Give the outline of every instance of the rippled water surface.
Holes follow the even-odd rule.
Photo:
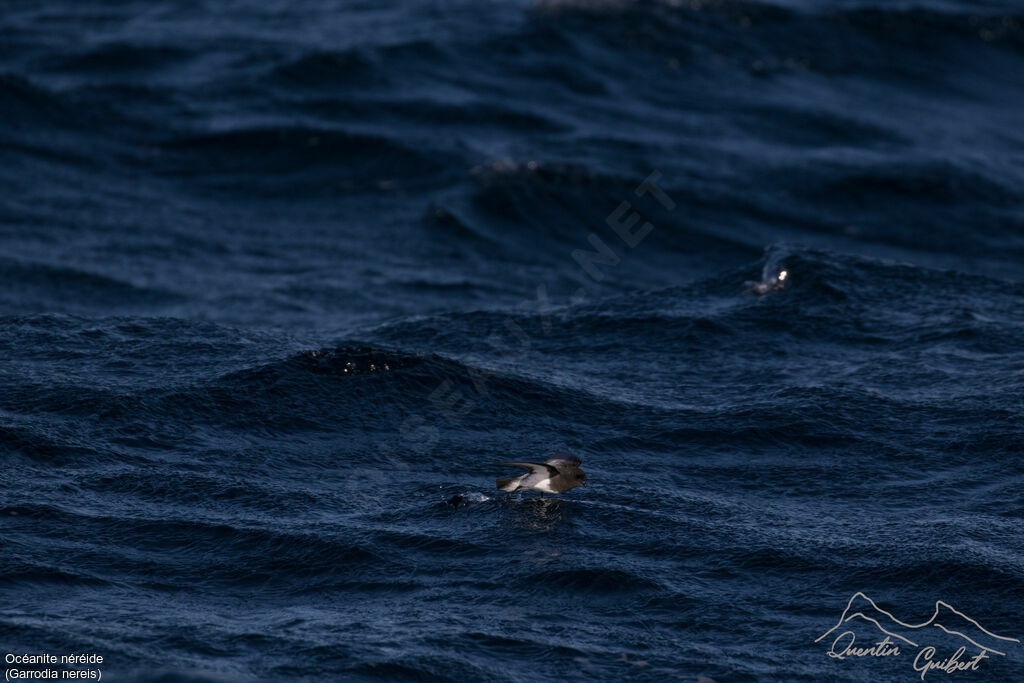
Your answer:
[[[919,680],[909,656],[836,661],[816,639],[834,625],[857,590],[906,622],[924,622],[941,599],[1000,635],[1024,638],[1024,126],[1024,14],[1018,2],[708,2],[389,0],[370,2],[4,0],[0,15],[0,651],[100,653],[110,681],[586,680],[847,681]],[[590,484],[557,498],[496,492],[494,462],[546,459],[559,450],[580,454]],[[929,673],[925,680],[1024,680],[1024,645],[1005,641],[977,672]]]

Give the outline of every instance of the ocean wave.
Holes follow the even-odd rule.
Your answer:
[[[11,307],[18,305],[29,309],[25,304],[29,301],[49,301],[60,300],[72,304],[82,310],[113,305],[122,306],[157,306],[169,304],[181,300],[180,295],[157,288],[141,286],[112,277],[62,265],[6,259],[0,259],[0,282],[7,282],[3,296],[7,298]]]
[[[1009,2],[832,0],[447,2],[331,3],[315,8],[253,0],[156,8],[125,0],[96,9],[50,0],[0,11],[0,114],[6,193],[0,197],[0,533],[1,640],[17,652],[94,650],[110,658],[104,677],[141,681],[490,680],[505,678],[762,681],[879,680],[897,669],[837,668],[814,643],[854,590],[866,589],[907,613],[949,599],[996,630],[1013,634],[1021,583],[1021,352],[1024,312],[1020,119],[1021,9]],[[581,455],[589,485],[556,498],[496,492],[497,462],[545,460],[561,450]],[[622,204],[655,229],[629,249],[608,221]],[[593,247],[596,235],[617,255],[596,282],[572,254]],[[636,189],[654,171],[673,208]],[[991,662],[989,678],[1011,680],[1013,662]]]
[[[188,180],[200,180],[212,188],[231,189],[261,196],[290,196],[296,193],[320,195],[381,189],[384,183],[394,183],[401,187],[433,185],[450,172],[442,157],[423,148],[412,147],[395,139],[322,128],[280,127],[258,127],[214,133],[181,136],[163,143],[168,158],[161,163],[165,173]]]

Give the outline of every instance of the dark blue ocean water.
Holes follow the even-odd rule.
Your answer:
[[[926,622],[940,599],[1000,636],[1024,638],[1024,9],[1020,2],[693,2],[561,1],[4,0],[0,7],[0,653],[99,653],[109,681],[605,680],[828,681],[920,680],[912,656],[829,659],[824,634],[859,590],[904,622]],[[590,483],[555,499],[496,496],[494,461],[545,459],[561,449],[580,455]],[[925,681],[1024,681],[1024,644],[1003,640],[978,671],[928,673]],[[959,642],[929,625],[919,640],[949,655]]]

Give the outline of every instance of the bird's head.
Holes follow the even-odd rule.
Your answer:
[[[579,471],[575,474],[575,478],[577,485],[581,485],[585,487],[587,486],[585,472]]]

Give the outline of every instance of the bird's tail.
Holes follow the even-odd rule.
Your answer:
[[[510,492],[517,490],[520,478],[522,477],[516,477],[512,478],[500,478],[496,479],[496,485],[499,490]]]

